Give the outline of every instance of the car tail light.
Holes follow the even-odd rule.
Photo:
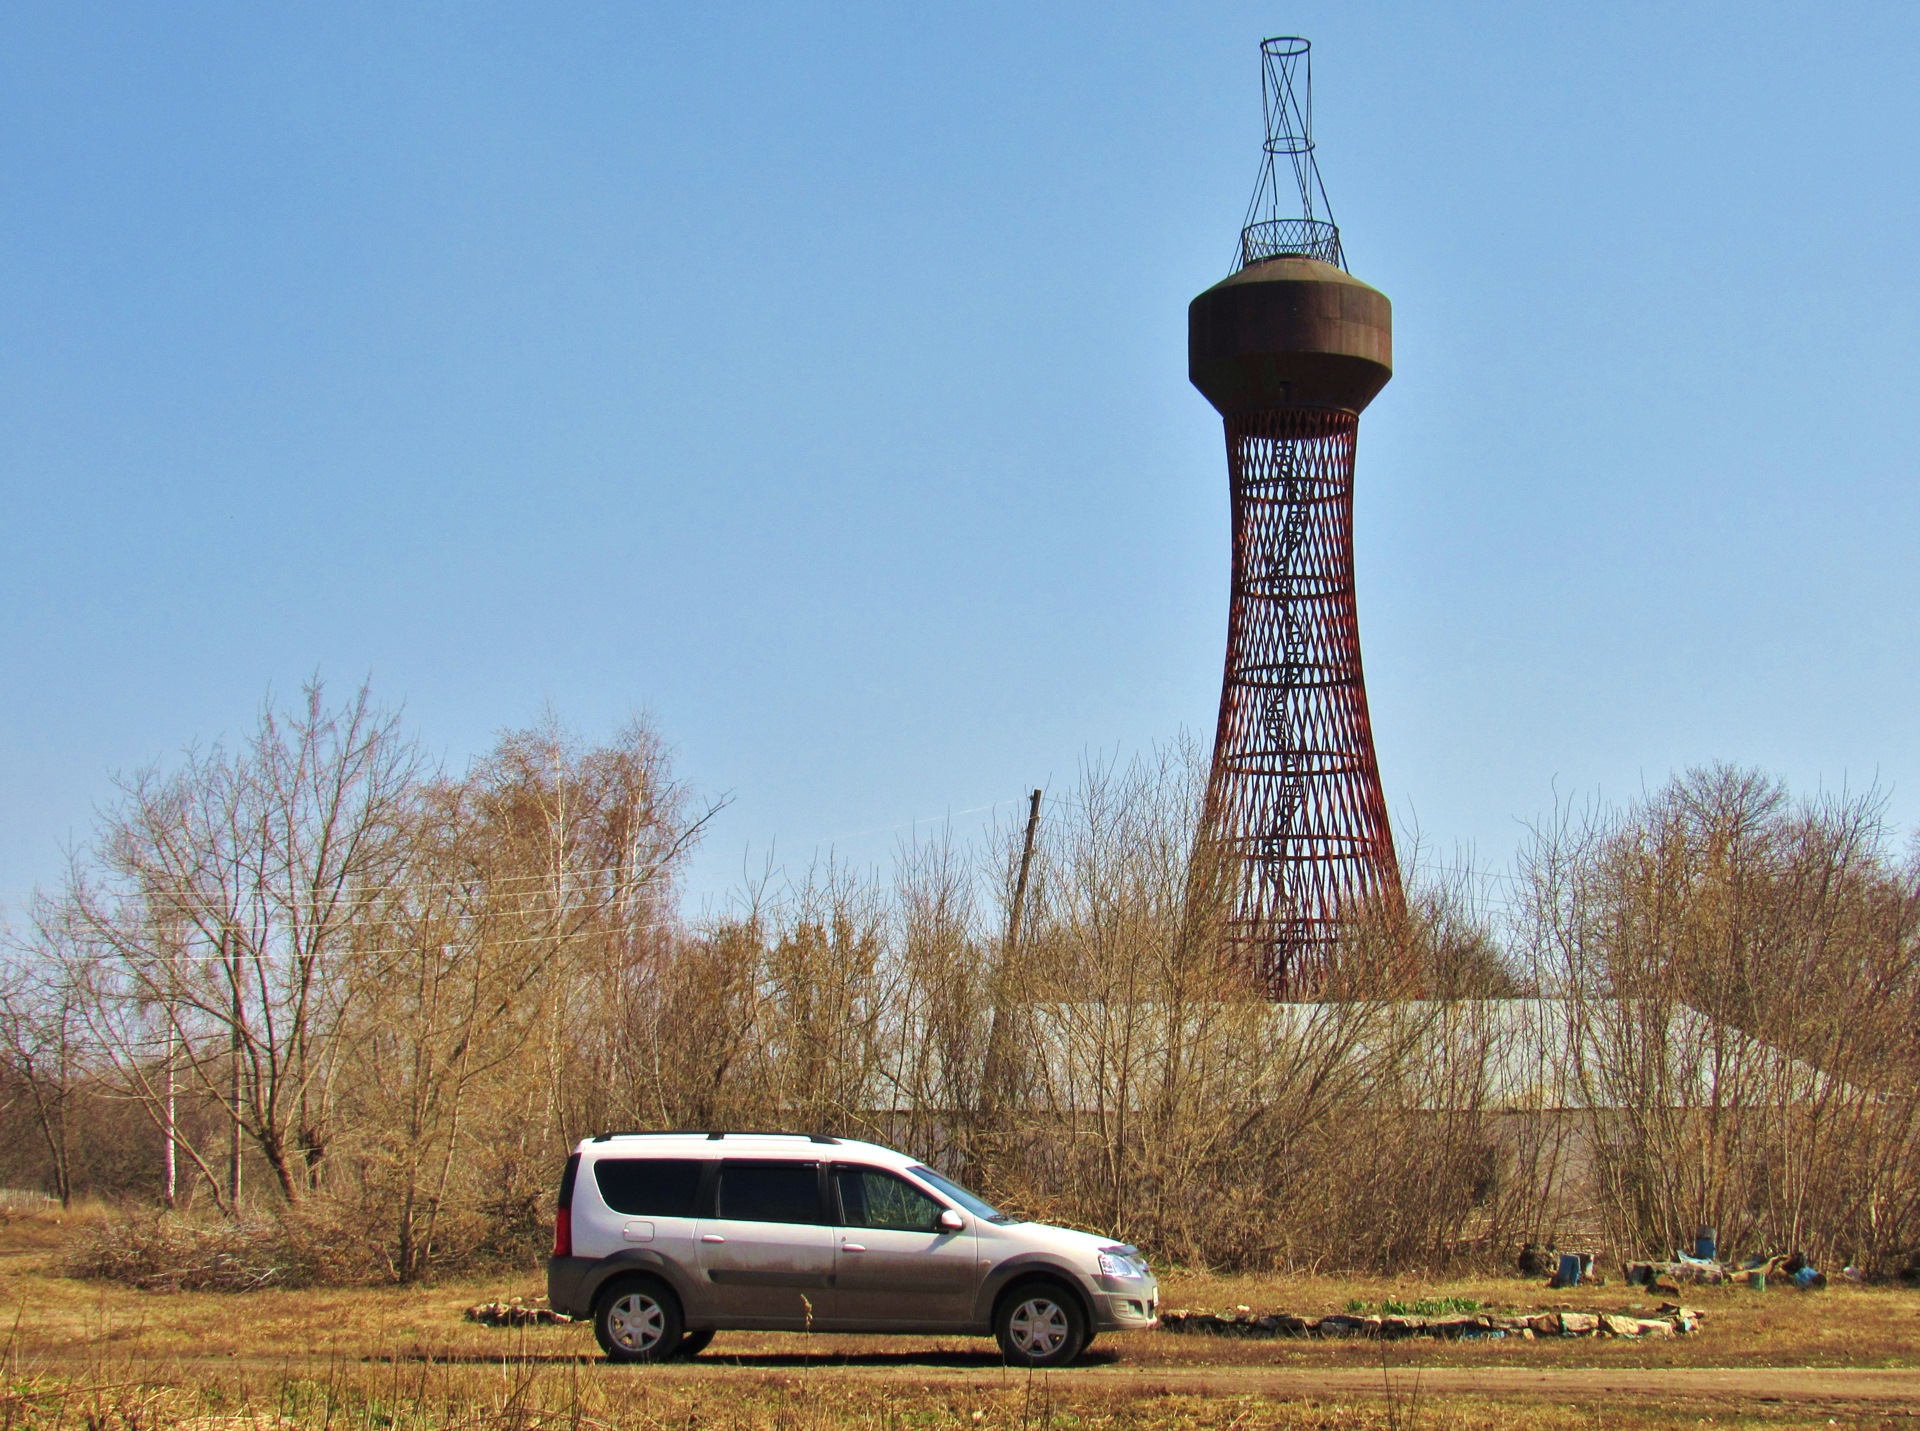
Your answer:
[[[571,1257],[573,1253],[571,1222],[571,1204],[581,1156],[577,1151],[570,1155],[564,1168],[556,1204],[553,1257]]]

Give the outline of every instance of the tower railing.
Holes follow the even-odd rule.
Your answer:
[[[1282,218],[1253,223],[1242,229],[1240,241],[1240,268],[1280,256],[1299,255],[1310,257],[1344,268],[1344,260],[1338,227],[1330,221],[1307,218]]]

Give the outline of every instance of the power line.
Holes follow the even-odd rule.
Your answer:
[[[59,962],[166,964],[170,963],[227,964],[234,958],[234,954],[184,952],[131,957],[112,951],[70,952],[58,956]],[[440,949],[465,946],[482,949],[514,947],[527,944],[558,943],[594,937],[587,932],[568,935],[539,935],[500,940],[482,938],[471,942],[454,940],[436,941]],[[369,949],[350,948],[326,954],[315,952],[297,956],[303,960],[320,961],[432,952],[422,944]],[[296,957],[290,954],[277,955],[277,962],[286,962]],[[253,954],[241,955],[246,963],[255,963]]]
[[[553,883],[556,877],[551,871],[441,880],[398,880],[376,885],[343,885],[339,902],[345,903],[357,898],[399,890],[411,891],[473,887],[492,889],[502,885],[515,885],[539,881]],[[587,869],[562,871],[558,878],[561,882],[583,880],[636,869],[636,865],[623,863]],[[43,896],[42,891],[36,890],[26,896],[13,896],[13,902],[22,904],[44,897],[59,901],[60,895]],[[102,888],[114,898],[138,898],[138,894],[111,885]]]

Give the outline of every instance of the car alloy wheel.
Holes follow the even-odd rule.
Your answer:
[[[608,1339],[620,1352],[633,1357],[648,1357],[661,1345],[667,1328],[667,1314],[660,1302],[647,1292],[635,1290],[617,1298],[608,1310],[606,1320]]]
[[[1018,1350],[1027,1358],[1036,1362],[1047,1361],[1054,1357],[1071,1335],[1071,1327],[1065,1309],[1049,1297],[1035,1295],[1016,1305],[1008,1324],[1011,1338]]]

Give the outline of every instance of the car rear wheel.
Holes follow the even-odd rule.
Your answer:
[[[997,1308],[994,1323],[995,1336],[1008,1363],[1019,1366],[1050,1367],[1068,1364],[1077,1357],[1087,1342],[1086,1320],[1077,1298],[1056,1282],[1045,1281],[1020,1284],[1003,1296]]]
[[[676,1297],[662,1284],[651,1279],[627,1279],[605,1290],[596,1304],[594,1328],[597,1341],[610,1361],[641,1363],[663,1361],[676,1352],[682,1341],[682,1318]]]

